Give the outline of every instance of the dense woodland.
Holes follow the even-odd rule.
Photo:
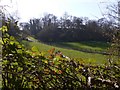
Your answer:
[[[22,28],[23,33],[23,37],[27,36],[25,35],[30,35],[41,41],[46,42],[66,42],[70,41],[74,42],[83,41],[110,41],[111,39],[111,38],[110,34],[114,32],[113,31],[115,27],[113,26],[113,22],[104,18],[102,18],[98,20],[89,20],[87,17],[83,18],[78,17],[74,16],[71,16],[66,13],[63,16],[58,19],[58,17],[52,14],[47,14],[43,17],[39,18],[31,19],[28,21],[30,22],[20,23],[20,27]],[[15,33],[11,31],[11,34],[15,34]]]

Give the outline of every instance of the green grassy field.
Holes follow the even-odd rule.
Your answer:
[[[50,44],[55,46],[60,47],[71,49],[78,50],[83,50],[86,51],[84,50],[89,51],[98,51],[102,52],[106,51],[106,50],[110,45],[106,43],[102,42],[88,41],[90,42],[62,42],[54,43],[50,43]]]
[[[81,51],[70,49],[70,46],[68,50],[68,48],[63,48],[66,46],[62,47],[64,46],[61,46],[57,47],[59,46],[54,46],[48,45],[38,42],[34,42],[22,41],[22,42],[25,46],[26,47],[29,49],[31,49],[34,45],[38,50],[38,51],[46,53],[48,53],[48,49],[49,50],[53,48],[55,48],[56,51],[60,50],[60,52],[61,50],[63,54],[71,58],[74,58],[76,60],[83,61],[81,62],[89,63],[102,64],[107,63],[107,58],[106,60],[107,56],[106,55],[91,53],[81,52]],[[77,46],[76,46],[77,44],[79,48],[79,44],[77,42],[76,45],[74,46],[75,43],[71,44],[70,42],[72,48],[72,45],[77,48]],[[93,47],[89,46],[87,47],[94,49]],[[99,49],[99,47],[95,48],[98,49]],[[70,43],[66,43],[67,45]]]

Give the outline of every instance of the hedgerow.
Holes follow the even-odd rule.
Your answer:
[[[69,90],[92,89],[104,89],[102,88],[109,89],[113,89],[120,88],[120,67],[119,62],[111,65],[99,65],[101,66],[81,63],[76,61],[72,59],[68,59],[64,58],[60,55],[56,55],[54,51],[54,49],[52,49],[48,52],[49,56],[48,57],[42,54],[42,53],[35,50],[34,49],[30,51],[26,50],[14,37],[9,35],[8,31],[9,29],[8,25],[4,25],[6,26],[2,26],[1,31],[2,29],[2,89],[4,90],[8,89],[17,90],[23,88],[31,89],[48,90]]]

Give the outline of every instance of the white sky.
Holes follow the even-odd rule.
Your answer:
[[[104,11],[106,4],[107,6],[110,2],[114,2],[117,0],[1,0],[0,5],[2,4],[3,5],[9,5],[10,7],[8,11],[13,13],[14,11],[14,15],[16,14],[20,17],[20,21],[28,21],[28,19],[36,17],[37,18],[41,17],[44,13],[49,13],[53,14],[57,16],[61,16],[65,13],[63,12],[68,12],[69,16],[70,15],[81,17],[89,17],[89,19],[97,19],[96,17],[102,18],[100,17],[102,17],[101,10],[104,14],[105,11]],[[99,7],[100,5],[100,9]],[[15,12],[16,11],[18,12]]]

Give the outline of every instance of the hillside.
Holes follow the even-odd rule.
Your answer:
[[[62,42],[52,43],[48,43],[46,44],[51,45],[64,48],[71,49],[84,52],[91,53],[101,54],[106,55],[107,54],[107,50],[109,46],[110,48],[110,44],[105,42],[90,41],[87,42],[83,41],[85,42],[81,41],[83,42]]]
[[[84,52],[77,50],[74,50],[78,48],[79,49],[80,46],[82,46],[77,43],[76,42],[76,46],[74,46],[75,44],[74,42],[72,47],[72,43],[65,43],[64,42],[64,46],[61,44],[57,43],[55,47],[55,44],[51,45],[44,44],[40,42],[35,41],[37,42],[31,42],[23,40],[22,42],[27,49],[31,49],[33,46],[37,48],[39,52],[48,53],[48,49],[49,50],[53,48],[55,48],[55,51],[61,50],[59,51],[63,52],[63,54],[71,58],[73,58],[78,61],[78,60],[81,61],[85,62],[86,63],[93,63],[100,64],[108,62],[106,60],[107,56],[105,55],[93,53],[91,53]],[[97,48],[94,48],[91,46],[87,47],[80,47],[85,50],[86,49],[91,48],[91,50],[93,49],[95,50],[99,50],[98,46]],[[99,49],[102,50],[106,47]],[[69,44],[71,45],[69,46],[68,44]]]

